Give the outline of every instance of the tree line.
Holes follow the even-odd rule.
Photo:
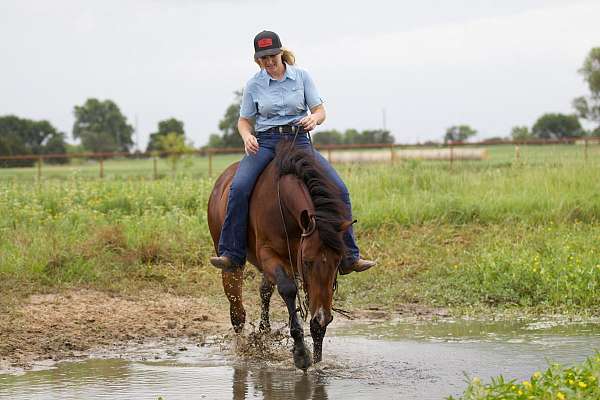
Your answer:
[[[92,98],[86,100],[84,104],[75,106],[73,112],[75,120],[72,130],[72,137],[80,143],[74,146],[66,142],[66,134],[60,131],[46,120],[38,121],[18,117],[14,115],[0,116],[0,156],[30,156],[86,152],[98,153],[131,152],[134,143],[133,139],[134,129],[116,103],[111,100],[100,100]],[[146,149],[147,152],[177,151],[182,152],[190,149],[190,145],[186,143],[184,126],[183,122],[175,118],[169,118],[159,122],[157,131],[150,134],[150,139]],[[0,166],[4,167],[23,166],[30,166],[34,164],[34,160],[0,160]],[[67,158],[47,159],[48,163],[64,163],[69,162]]]
[[[74,146],[66,142],[66,133],[61,132],[47,120],[36,121],[11,115],[0,116],[0,156],[23,155],[40,155],[81,152],[128,152],[132,151],[134,129],[114,101],[89,98],[84,104],[75,106],[73,112],[75,120],[72,130],[72,137],[80,143]],[[542,139],[557,139],[582,136],[600,136],[600,46],[590,51],[578,72],[582,75],[589,89],[589,95],[575,98],[572,102],[575,113],[570,115],[555,113],[543,114],[530,128],[526,126],[515,126],[509,134],[513,140]],[[183,122],[175,118],[168,118],[159,122],[156,132],[151,133],[146,152],[174,151],[181,152],[191,149],[191,144],[187,142]],[[359,131],[352,129],[341,132],[334,129],[319,132],[312,137],[315,144],[390,144],[394,142],[394,138],[388,130],[376,129]],[[233,103],[228,106],[218,126],[221,134],[211,133],[208,143],[208,147],[242,147],[243,143],[237,129],[242,91],[236,91]],[[478,132],[467,124],[449,127],[442,138],[444,142],[466,141]],[[0,166],[32,165],[33,161],[0,160]],[[582,128],[579,119],[584,119],[596,125],[590,132]],[[63,163],[69,160],[56,158],[47,162]]]

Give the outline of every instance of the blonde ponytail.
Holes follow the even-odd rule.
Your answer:
[[[286,48],[282,48],[282,61],[287,64],[290,65],[294,65],[295,63],[295,57],[292,51]]]

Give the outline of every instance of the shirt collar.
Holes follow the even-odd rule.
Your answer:
[[[292,66],[286,64],[286,70],[284,76],[284,81],[287,79],[296,80],[297,76],[297,74],[296,69]],[[261,79],[264,85],[268,86],[271,80],[275,81],[274,80],[264,69],[261,69]]]

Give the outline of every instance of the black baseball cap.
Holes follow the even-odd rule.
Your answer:
[[[254,57],[257,58],[269,55],[276,55],[282,51],[282,47],[281,42],[279,36],[275,32],[269,31],[264,30],[256,35],[254,39],[254,45],[255,53]]]

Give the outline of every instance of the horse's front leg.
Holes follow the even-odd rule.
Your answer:
[[[243,329],[245,322],[246,314],[242,300],[243,276],[243,268],[236,268],[236,270],[232,272],[222,272],[222,282],[224,290],[230,304],[230,314],[231,322],[236,333],[240,333]]]
[[[311,336],[313,340],[313,359],[314,363],[319,363],[322,359],[322,347],[323,339],[326,333],[326,327],[322,327],[315,319],[311,319],[310,324],[310,328]]]
[[[270,306],[270,301],[272,294],[274,290],[274,286],[268,279],[264,274],[260,288],[261,308],[261,321],[259,325],[259,330],[262,332],[269,332],[270,330],[269,310]]]
[[[297,289],[294,282],[285,272],[283,268],[280,266],[275,270],[276,284],[279,293],[285,302],[287,307],[290,318],[290,333],[294,341],[293,354],[295,366],[300,369],[305,370],[312,364],[306,344],[304,342],[304,334],[303,329],[298,319],[296,307],[296,301]]]
[[[260,258],[264,273],[270,282],[275,284],[279,293],[283,299],[288,310],[290,325],[290,334],[294,341],[294,345],[293,354],[295,366],[300,369],[305,370],[312,364],[308,350],[304,342],[304,334],[302,326],[298,319],[296,308],[296,301],[297,289],[293,280],[286,273],[283,267],[284,264],[280,257],[269,247],[265,246],[259,250]]]

